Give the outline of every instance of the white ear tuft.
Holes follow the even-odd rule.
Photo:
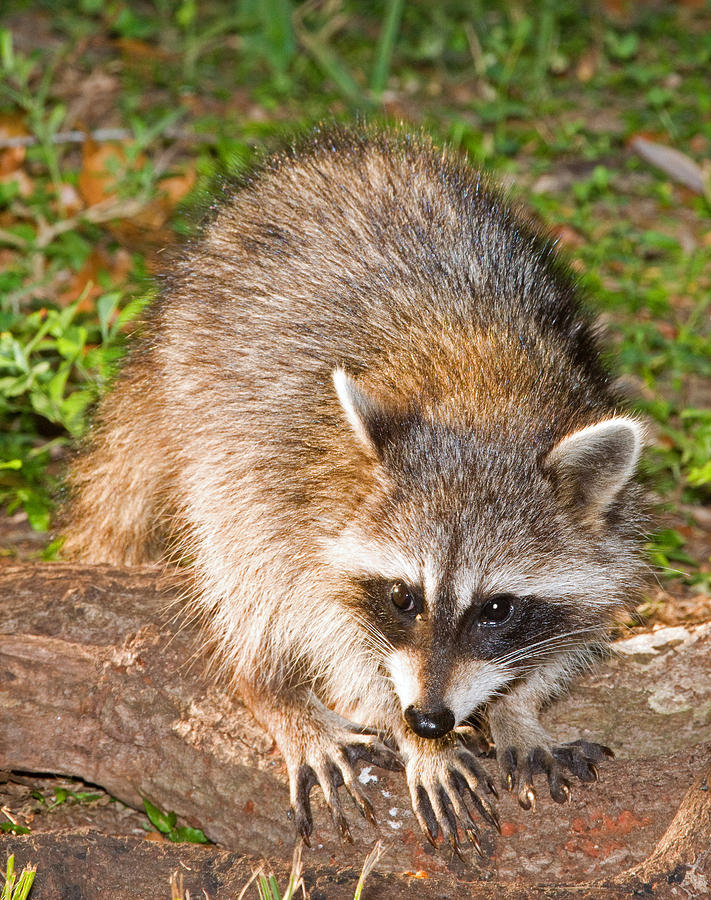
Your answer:
[[[633,476],[644,443],[644,429],[641,423],[632,418],[620,416],[584,428],[562,439],[548,455],[544,464],[556,474],[566,493],[581,506],[604,508],[609,505]]]
[[[335,389],[342,408],[353,431],[365,448],[377,455],[381,455],[386,444],[397,428],[400,422],[398,415],[358,385],[352,377],[339,367],[334,370],[332,377]]]
[[[364,445],[371,449],[372,445],[365,423],[367,412],[364,396],[350,376],[340,367],[333,370],[332,379],[339,401],[349,423],[355,434]]]

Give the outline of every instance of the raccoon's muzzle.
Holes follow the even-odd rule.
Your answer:
[[[455,725],[455,717],[452,711],[444,707],[423,711],[411,704],[404,712],[405,720],[414,733],[423,738],[434,739],[441,738],[451,731]]]

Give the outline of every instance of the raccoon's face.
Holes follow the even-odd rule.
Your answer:
[[[362,625],[367,639],[392,682],[408,726],[421,737],[440,738],[508,686],[558,656],[602,639],[620,597],[621,583],[629,574],[633,550],[620,553],[619,542],[585,524],[597,505],[602,517],[615,504],[634,469],[642,439],[636,421],[618,417],[571,435],[540,460],[535,453],[422,421],[416,417],[400,418],[395,431],[389,431],[380,409],[376,429],[367,399],[350,379],[340,385],[339,396],[356,432],[374,448],[382,468],[381,484],[357,517],[330,548],[329,557],[350,575],[343,602]]]

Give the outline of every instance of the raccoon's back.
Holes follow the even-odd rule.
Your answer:
[[[191,368],[202,358],[206,385],[222,378],[227,396],[281,445],[303,421],[313,434],[338,415],[330,379],[334,368],[341,365],[370,388],[405,405],[414,398],[465,424],[507,418],[517,408],[557,421],[563,432],[612,404],[596,338],[569,272],[552,257],[551,247],[474,170],[406,134],[372,134],[366,137],[335,131],[297,152],[273,159],[220,207],[197,250],[186,258],[156,314],[155,327],[173,347],[181,347]]]
[[[365,489],[353,435],[347,427],[331,381],[334,368],[343,367],[369,390],[402,407],[418,406],[430,418],[452,426],[492,432],[501,441],[518,440],[544,448],[614,406],[594,334],[569,273],[554,260],[550,247],[475,170],[405,133],[334,130],[293,152],[272,158],[221,201],[201,239],[183,255],[147,317],[145,338],[138,344],[115,389],[102,406],[91,452],[75,469],[75,546],[90,544],[92,532],[112,533],[117,559],[141,559],[120,548],[146,539],[158,543],[153,520],[177,516],[189,487],[211,494],[218,509],[239,483],[250,486],[243,502],[264,494],[271,510],[300,507],[304,520],[331,505],[345,515]],[[99,501],[105,510],[100,525],[92,509]]]

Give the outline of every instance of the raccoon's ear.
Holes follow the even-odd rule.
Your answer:
[[[364,390],[341,368],[336,368],[332,375],[333,383],[340,403],[351,427],[363,446],[368,450],[380,456],[384,447],[395,426],[397,417],[378,400]]]
[[[555,473],[558,482],[567,497],[580,507],[600,511],[610,504],[631,478],[635,470],[643,446],[644,430],[640,422],[628,417],[617,417],[582,429],[565,437],[550,451],[545,461],[546,467]]]

